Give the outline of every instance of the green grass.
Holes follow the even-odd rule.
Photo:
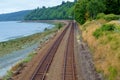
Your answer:
[[[109,32],[111,32],[115,30],[116,28],[117,27],[113,24],[103,24],[105,25],[101,25],[103,26],[98,29],[97,28],[95,32],[93,32],[93,36],[98,39],[99,37],[105,35],[109,34]]]
[[[110,74],[109,73],[109,78],[107,79],[111,80],[115,80],[116,77],[118,73],[115,67],[111,66],[110,66],[108,70]]]
[[[27,62],[31,61],[31,59],[38,53],[35,52],[33,52],[26,57],[28,58],[26,58],[21,62],[24,63],[29,63]]]
[[[7,75],[2,79],[5,80],[10,80],[10,78],[13,74],[11,70],[7,72]]]
[[[107,15],[103,13],[101,13],[97,15],[96,19],[104,19],[108,21],[115,20],[119,20],[120,19],[120,15],[110,14]]]

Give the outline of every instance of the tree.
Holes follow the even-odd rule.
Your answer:
[[[74,18],[69,16],[73,16],[72,13],[73,15],[73,11],[74,7],[73,9],[74,5],[74,2],[68,2],[70,1],[64,2],[63,0],[62,4],[54,7],[50,7],[46,8],[43,6],[42,8],[38,8],[32,11],[32,12],[25,16],[25,20],[46,20],[61,19],[72,19]]]
[[[90,18],[95,19],[98,13],[103,13],[101,12],[105,11],[105,6],[102,0],[90,0],[88,4],[87,5],[87,10],[90,17]]]
[[[76,3],[75,8],[75,17],[76,21],[80,23],[81,24],[82,24],[86,21],[85,17],[86,9],[86,4],[87,0],[84,0],[80,1],[80,0]]]
[[[88,18],[95,19],[95,18],[99,12],[100,13],[103,12],[105,10],[105,6],[103,1],[101,0],[80,0],[76,3],[75,8],[75,17],[76,21],[77,21],[81,24],[83,24]]]
[[[120,0],[105,0],[105,4],[107,9],[106,9],[105,13],[108,14],[112,13],[116,14],[120,14]]]

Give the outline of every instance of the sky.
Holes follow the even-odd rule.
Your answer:
[[[47,6],[45,7],[50,7],[58,5],[62,3],[62,1],[75,1],[73,0],[0,0],[0,14],[8,13],[13,12],[24,10],[29,10],[34,9],[38,7]]]

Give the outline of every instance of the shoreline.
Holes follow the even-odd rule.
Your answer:
[[[13,50],[12,48],[9,52],[12,51],[16,51],[27,48],[32,45],[34,45],[37,41],[39,45],[40,46],[35,49],[37,49],[43,45],[40,44],[44,43],[50,39],[48,38],[47,38],[44,40],[40,41],[40,39],[44,38],[49,35],[50,37],[51,33],[53,36],[59,29],[59,27],[55,25],[56,26],[50,29],[48,29],[41,33],[37,33],[26,37],[20,38],[19,38],[5,42],[2,42],[7,45],[7,44],[11,43],[10,44],[20,43],[16,45],[18,46],[14,45],[16,46],[14,46],[16,49]],[[35,50],[33,51],[37,52],[37,50]],[[24,58],[23,60],[27,58],[28,57]],[[25,41],[25,45],[23,42]],[[15,66],[17,65],[16,63]],[[0,44],[1,46],[1,42]],[[22,45],[24,44],[24,46]],[[18,47],[18,49],[16,48]],[[29,54],[31,53],[27,53]],[[22,43],[21,44],[21,42],[22,42]],[[19,44],[20,44],[20,45],[19,46]],[[3,56],[3,55],[2,54],[2,56]],[[28,55],[28,56],[29,56],[30,55]],[[13,65],[13,67],[14,67],[14,66]]]
[[[39,40],[39,38],[44,37],[44,35],[46,35],[51,32],[53,32],[57,29],[55,29],[55,24],[54,27],[50,29],[46,28],[48,29],[41,32],[39,32],[29,35],[25,36],[17,37],[16,38],[4,41],[1,41],[0,44],[0,57],[5,56],[3,55],[8,54],[12,52],[13,51],[15,51],[28,47],[36,42],[40,41]]]
[[[53,28],[55,25],[50,23],[46,23],[38,22],[40,23],[29,22],[31,23],[23,22],[23,23],[20,21],[11,21],[7,22],[2,22],[1,25],[2,25],[1,28],[2,29],[4,30],[0,30],[2,33],[0,34],[1,38],[0,37],[0,42],[5,42],[19,38],[26,37],[37,33],[41,33],[45,31],[43,30],[47,29],[45,28],[49,29]],[[11,28],[10,30],[8,29]],[[10,24],[10,28],[9,26]],[[7,24],[9,25],[6,25]],[[20,28],[21,27],[23,28]],[[19,29],[21,30],[18,30]]]
[[[8,54],[4,56],[1,58],[0,57],[1,62],[0,60],[1,66],[0,64],[0,69],[1,73],[0,71],[0,77],[4,76],[7,72],[9,70],[11,70],[15,65],[16,67],[16,64],[24,62],[26,63],[28,60],[27,61],[28,56],[34,54],[32,53],[36,53],[36,50],[42,46],[42,44],[43,44],[49,39],[52,37],[53,37],[54,33],[52,33],[48,35],[42,38],[41,37],[41,41],[44,41],[40,43],[38,42],[30,46],[20,50],[12,52],[11,54]]]

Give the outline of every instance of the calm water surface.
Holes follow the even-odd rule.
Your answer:
[[[43,32],[45,28],[52,28],[54,25],[49,24],[45,23],[32,23],[28,22],[30,23],[21,22],[23,23],[12,21],[8,22],[0,22],[0,42],[6,41],[8,40],[17,38],[30,35],[35,33],[42,32]],[[18,62],[23,59],[31,52],[35,50],[39,45],[37,42],[36,44],[35,44],[31,46],[26,48],[27,49],[17,50],[19,51],[14,51],[11,53],[2,57],[0,57],[0,77],[4,76],[9,69]]]
[[[37,23],[33,22],[35,23],[29,22],[21,22],[23,23],[13,21],[10,21],[6,22],[0,22],[0,42],[5,41],[12,39],[18,38],[21,37],[30,35],[36,33],[44,31],[45,28],[52,28],[54,25],[49,24],[45,23],[39,23],[35,22]]]

